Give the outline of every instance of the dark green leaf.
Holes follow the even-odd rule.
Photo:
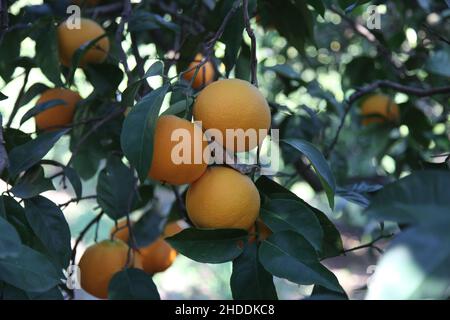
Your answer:
[[[17,256],[21,250],[21,241],[19,236],[17,232],[14,228],[5,218],[0,216],[0,259],[4,258],[13,257]]]
[[[158,118],[159,112],[163,101],[169,87],[166,85],[152,91],[133,107],[124,121],[121,136],[121,143],[122,149],[127,158],[136,169],[141,180],[144,181],[147,177],[151,165],[153,154],[153,144],[154,132]]]
[[[72,84],[75,73],[83,58],[88,51],[92,48],[102,39],[108,36],[107,35],[106,33],[102,35],[101,35],[96,38],[85,43],[80,47],[76,50],[72,57],[71,64],[68,77],[67,78],[67,82],[68,84]]]
[[[269,227],[272,231],[277,232],[287,230],[291,230],[300,234],[311,243],[311,244],[317,251],[321,250],[323,234],[321,226],[316,216],[309,208],[298,201],[283,199],[273,199],[266,203],[261,211],[261,218]]]
[[[26,170],[30,168],[44,157],[50,150],[53,146],[60,138],[62,136],[70,130],[68,129],[65,130],[48,132],[41,133],[37,138],[26,143],[18,146],[13,149],[9,154],[10,163],[9,172],[11,176],[14,176],[21,172]]]
[[[71,251],[71,246],[70,241],[71,237],[69,227],[62,211],[53,202],[42,196],[37,196],[37,197],[25,200],[25,211],[26,217],[31,227],[36,235],[48,251],[51,256],[56,259],[62,268],[68,267]]]
[[[71,184],[78,199],[82,197],[82,185],[81,180],[78,174],[73,168],[65,166],[63,170],[65,175]]]
[[[88,79],[91,83],[95,89],[94,93],[99,96],[103,98],[114,95],[117,89],[123,78],[123,73],[117,65],[113,64],[105,63],[100,64],[93,64],[87,65],[84,69]]]
[[[162,113],[162,115],[176,115],[181,114],[188,111],[189,109],[192,105],[194,101],[191,97],[186,97],[188,98],[178,101],[170,106],[167,110]]]
[[[62,275],[58,272],[50,261],[42,254],[23,245],[19,254],[17,257],[11,257],[3,259],[0,259],[0,280],[1,280],[23,290],[33,292],[46,292],[60,283],[60,278]]]
[[[371,278],[367,298],[372,299],[404,300],[441,299],[447,299],[450,286],[450,219],[446,219],[445,223],[436,221],[427,224],[409,228],[398,236],[390,245],[377,266],[375,273]]]
[[[297,150],[303,154],[308,158],[319,177],[322,185],[327,195],[330,206],[333,210],[334,206],[335,182],[334,177],[329,166],[321,152],[314,146],[308,142],[296,139],[291,139],[287,140],[281,140],[285,143],[289,145]]]
[[[47,19],[42,26],[41,21],[38,22],[40,28],[39,33],[35,39],[36,43],[36,55],[35,59],[37,64],[46,77],[57,86],[62,86],[59,58],[57,37],[57,33],[55,25],[53,19]]]
[[[32,100],[38,95],[39,95],[49,88],[48,86],[42,83],[36,83],[32,85],[31,85],[21,98],[19,106],[23,106],[27,104]]]
[[[448,189],[450,178],[450,173],[446,171],[431,170],[415,172],[408,176],[396,182],[386,186],[376,194],[366,212],[370,216],[380,220],[387,220],[402,223],[425,223],[442,219],[450,219],[450,203],[448,195]]]
[[[177,234],[171,237],[166,239],[178,252],[196,261],[206,263],[223,263],[232,260],[241,254],[248,236],[247,232],[245,230],[235,229],[200,229],[190,228],[184,230]]]
[[[273,276],[265,270],[259,261],[257,246],[255,243],[246,245],[243,253],[234,260],[233,261],[233,269],[230,281],[231,290],[233,295],[233,299],[238,300],[275,300],[278,298],[273,281]]]
[[[0,91],[0,101],[8,99],[8,97],[2,93]]]
[[[21,177],[10,191],[17,197],[24,199],[31,198],[43,192],[50,190],[55,190],[51,179],[45,177],[44,171],[42,166],[35,166],[29,170]]]
[[[306,299],[309,300],[350,300],[345,292],[339,292],[333,291],[319,285],[315,285],[312,292],[311,296]]]
[[[145,247],[153,242],[161,235],[162,231],[162,224],[164,220],[157,208],[152,208],[144,213],[142,217],[132,226],[133,233],[136,241],[136,246],[139,248]]]
[[[425,69],[432,73],[446,77],[450,77],[450,49],[445,49],[447,50],[441,49],[443,50],[436,51],[431,54],[431,55],[428,59],[425,65]]]
[[[60,290],[57,286],[45,292],[27,292],[6,283],[3,289],[3,299],[6,300],[62,300],[64,299]]]
[[[112,300],[159,300],[160,298],[157,288],[150,276],[141,270],[131,268],[117,273],[114,275],[109,284],[109,291],[108,298]]]
[[[131,211],[137,201],[136,182],[134,172],[123,163],[119,157],[115,156],[111,156],[108,160],[105,168],[100,172],[97,185],[97,200],[100,206],[108,216],[115,220],[121,218]]]
[[[55,107],[55,106],[66,105],[66,101],[58,99],[54,99],[54,100],[47,101],[43,103],[39,104],[27,111],[21,119],[20,123],[21,125],[29,119],[46,110]]]
[[[287,279],[293,282],[304,285],[319,284],[331,290],[339,292],[343,291],[337,279],[332,272],[320,264],[315,249],[300,235],[292,231],[284,231],[273,234],[266,240],[262,242],[259,251],[260,260],[265,269],[275,276]]]
[[[128,107],[133,105],[137,93],[143,81],[146,81],[147,78],[154,76],[161,76],[163,72],[164,66],[162,62],[161,61],[157,61],[151,65],[145,74],[143,78],[133,83],[125,89],[125,90],[122,95],[122,104],[124,107]]]

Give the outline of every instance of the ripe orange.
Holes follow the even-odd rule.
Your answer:
[[[361,109],[361,114],[363,117],[362,124],[367,125],[371,123],[382,123],[387,121],[394,122],[398,121],[399,117],[399,107],[390,97],[383,95],[376,94],[371,96],[367,98],[362,102]]]
[[[53,129],[57,129],[69,124],[72,122],[76,104],[82,99],[78,93],[65,88],[53,88],[45,91],[38,100],[37,104],[45,103],[51,100],[64,100],[66,104],[58,105],[45,110],[35,116],[36,127],[41,130]]]
[[[215,73],[214,66],[212,62],[208,60],[204,65],[200,67],[193,81],[192,80],[196,72],[196,68],[200,63],[204,57],[202,54],[198,53],[195,57],[193,62],[190,63],[188,67],[188,71],[183,74],[183,78],[188,82],[192,81],[192,86],[195,89],[199,89],[204,87],[214,81]]]
[[[205,172],[207,165],[203,156],[208,147],[207,142],[204,138],[202,130],[194,124],[184,119],[171,115],[164,115],[159,118],[155,132],[152,164],[149,173],[149,178],[174,185],[178,185],[191,183],[196,180]],[[184,136],[178,140],[176,134],[181,133]],[[186,138],[183,134],[187,134]]]
[[[206,171],[204,175],[190,186],[187,192],[186,203],[187,212],[191,220],[197,227],[204,228],[236,228],[248,230],[254,223],[259,213],[260,205],[260,197],[256,187],[250,178],[233,169],[226,167],[211,167]]]
[[[76,28],[70,29],[66,21],[62,22],[58,27],[58,40],[60,60],[61,64],[68,67],[71,65],[72,58],[76,50],[82,46],[104,34],[105,34],[105,30],[98,24],[94,21],[86,18],[81,18],[80,28]],[[80,62],[81,67],[82,66],[88,63],[100,63],[104,61],[109,53],[110,45],[108,37],[103,37],[92,47],[87,51]]]
[[[105,240],[88,247],[82,256],[79,263],[81,278],[81,285],[83,289],[92,295],[105,300],[108,296],[108,286],[110,281],[114,274],[124,269],[128,260],[129,248],[127,244],[120,240]],[[130,253],[131,257],[129,267],[133,267],[142,269],[142,262],[138,254],[132,251]]]
[[[194,119],[202,122],[203,129],[218,129],[223,138],[222,145],[232,152],[239,152],[251,150],[263,141],[271,124],[271,114],[267,101],[258,89],[247,81],[236,79],[226,79],[213,82],[200,92],[195,102],[193,111]],[[239,130],[236,134],[228,139],[226,137],[227,129]],[[247,133],[254,133],[254,139],[250,139]],[[240,146],[237,141],[242,141]],[[216,137],[215,141],[220,142]]]
[[[179,232],[183,229],[177,222],[171,222],[166,225],[162,237],[160,237],[148,246],[139,249],[139,255],[142,260],[143,270],[148,273],[152,274],[164,271],[172,265],[178,253],[162,238],[171,236]],[[114,234],[114,237],[122,240],[128,243],[129,237],[129,231],[127,227],[123,228],[126,224],[126,220],[123,220],[118,223],[119,230]],[[111,231],[111,235],[116,230],[114,226]]]

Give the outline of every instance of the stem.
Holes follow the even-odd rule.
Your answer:
[[[245,26],[246,31],[251,40],[251,83],[257,87],[258,87],[257,72],[257,66],[256,45],[256,38],[253,29],[251,28],[249,15],[248,12],[248,0],[243,0],[243,10]]]
[[[381,235],[374,239],[370,242],[369,243],[358,246],[348,249],[342,251],[342,255],[343,253],[345,255],[346,253],[355,251],[360,250],[366,248],[376,248],[378,251],[382,249],[378,249],[380,248],[374,246],[377,242],[383,239],[387,239],[392,237],[395,234],[389,234],[385,235]]]
[[[78,237],[72,250],[71,258],[72,264],[75,264],[76,252],[78,246],[81,241],[89,230],[95,223],[99,222],[104,213],[104,211],[101,211],[98,215],[91,220],[80,233]]]

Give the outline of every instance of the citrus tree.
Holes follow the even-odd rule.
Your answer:
[[[310,299],[347,299],[347,293],[326,262],[359,249],[377,255],[379,263],[367,289],[367,298],[410,299],[425,298],[444,299],[450,297],[450,202],[449,198],[450,102],[450,5],[449,1],[261,0],[168,0],[16,1],[0,0],[0,108],[2,115],[0,158],[2,193],[0,200],[0,296],[4,299],[71,299],[78,283],[89,293],[101,299],[160,299],[152,276],[169,268],[179,254],[201,263],[214,264],[232,262],[231,291],[234,299],[278,299],[274,276],[301,285],[314,285]],[[335,220],[350,207],[356,208],[363,218],[369,240],[355,247],[344,246]],[[95,213],[81,231],[72,234],[64,212],[67,205],[95,199]],[[76,252],[88,232],[97,230],[107,219],[116,222],[107,239],[96,239],[84,252]],[[67,189],[73,199],[57,204],[43,192]],[[160,190],[170,191],[174,196],[169,213],[160,210]],[[314,203],[295,188],[299,183],[316,195]],[[189,135],[185,148],[178,151],[180,139],[173,138],[180,133]],[[63,157],[51,152],[60,144],[67,145],[68,153]],[[95,195],[84,191],[94,182]]]

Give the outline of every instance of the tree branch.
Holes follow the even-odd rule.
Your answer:
[[[382,250],[374,245],[382,239],[388,239],[394,236],[394,234],[388,234],[384,235],[382,234],[374,239],[370,242],[366,244],[361,245],[348,249],[342,251],[342,255],[343,253],[345,256],[346,253],[355,251],[360,250],[366,248],[373,248],[380,252],[382,252]]]
[[[89,230],[94,224],[99,222],[104,213],[104,211],[101,211],[98,215],[91,220],[80,233],[76,240],[76,241],[72,250],[71,257],[72,264],[75,264],[75,261],[77,248],[79,244],[82,240],[86,234]]]
[[[6,125],[7,128],[11,128],[10,127],[17,113],[21,106],[20,104],[26,88],[31,70],[32,69],[26,69],[25,73],[24,78],[23,84],[18,94],[17,98],[13,107],[13,109]]]

